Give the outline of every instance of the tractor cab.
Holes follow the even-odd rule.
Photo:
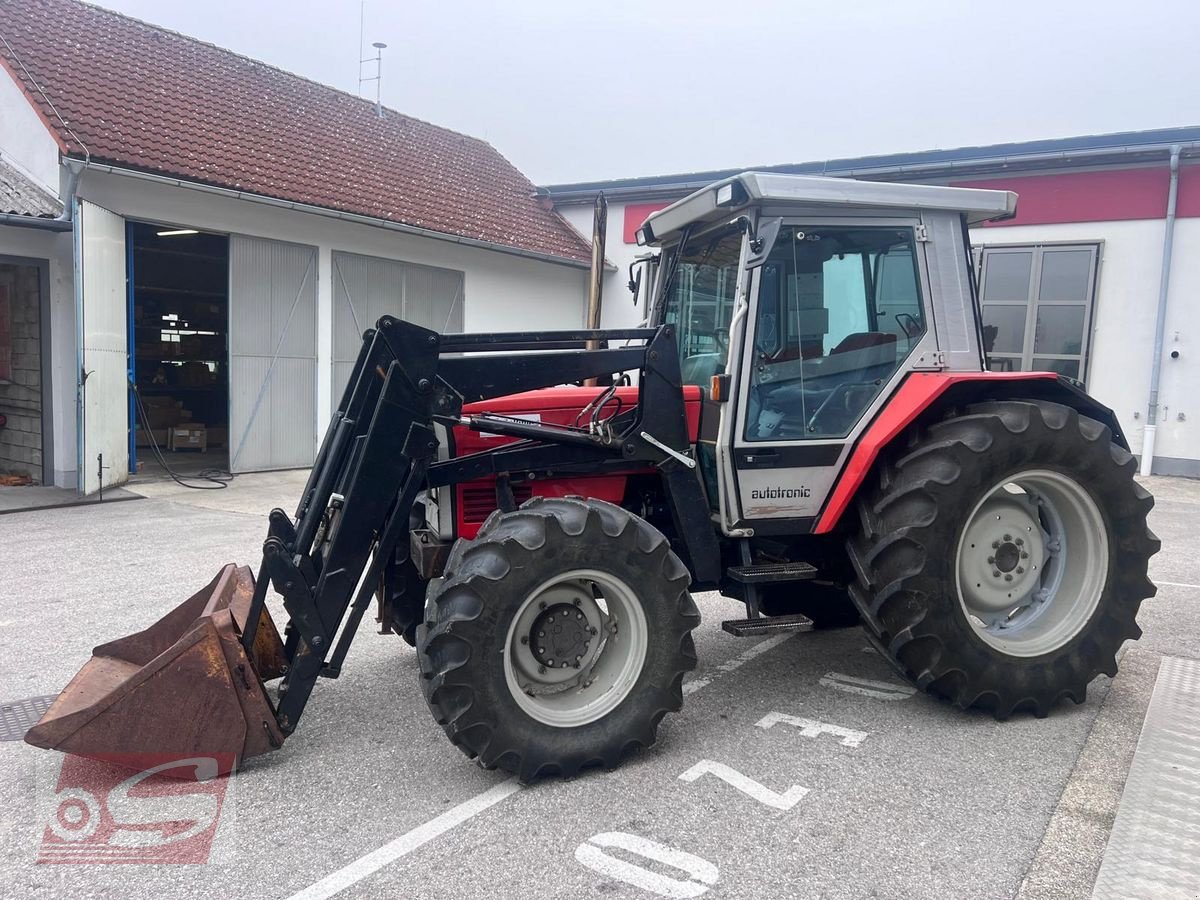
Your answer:
[[[1004,192],[749,173],[717,183],[651,216],[638,232],[639,243],[662,247],[662,261],[650,321],[676,326],[682,383],[699,386],[705,396],[697,454],[710,502],[727,536],[764,528],[810,531],[827,499],[836,474],[864,426],[903,379],[913,372],[981,371],[984,367],[965,224],[1013,215],[1016,195]]]

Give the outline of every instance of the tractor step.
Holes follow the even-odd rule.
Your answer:
[[[788,562],[757,565],[750,565],[728,568],[728,574],[734,580],[743,584],[761,584],[777,582],[789,582],[813,579],[819,571],[809,563],[801,562]]]
[[[727,620],[722,623],[722,629],[733,635],[741,637],[780,633],[789,631],[800,632],[812,631],[814,624],[810,618],[801,614],[789,614],[791,615],[769,616],[737,620]]]

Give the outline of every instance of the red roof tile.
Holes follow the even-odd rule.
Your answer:
[[[379,119],[372,103],[218,47],[75,0],[0,0],[0,57],[52,129],[67,154],[136,169],[381,219],[535,253],[586,263],[591,253],[586,241],[556,213],[535,200],[533,184],[487,143],[389,110]]]

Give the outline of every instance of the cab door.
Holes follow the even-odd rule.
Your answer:
[[[739,368],[736,409],[731,411],[727,475],[735,496],[726,504],[725,529],[729,534],[751,527],[757,535],[807,533],[833,485],[851,445],[914,362],[936,347],[928,306],[921,222],[917,217],[813,221],[785,221],[765,259],[754,270]]]

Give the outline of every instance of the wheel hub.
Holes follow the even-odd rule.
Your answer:
[[[1037,515],[1037,500],[1028,494],[994,494],[979,510],[965,533],[959,567],[964,599],[988,625],[994,616],[1005,614],[1018,607],[1028,605],[1030,596],[1039,584],[1045,559],[1044,535]]]
[[[994,647],[1014,656],[1035,656],[1063,645],[1082,629],[1096,607],[1105,581],[1108,553],[1107,533],[1096,503],[1077,481],[1065,474],[1047,470],[1028,470],[1016,473],[987,492],[969,518],[958,545],[956,571],[960,603],[981,638]]]
[[[531,628],[529,639],[532,654],[537,661],[548,668],[580,667],[582,660],[586,658],[591,646],[594,630],[580,609],[572,604],[559,603],[549,607],[536,618]]]

